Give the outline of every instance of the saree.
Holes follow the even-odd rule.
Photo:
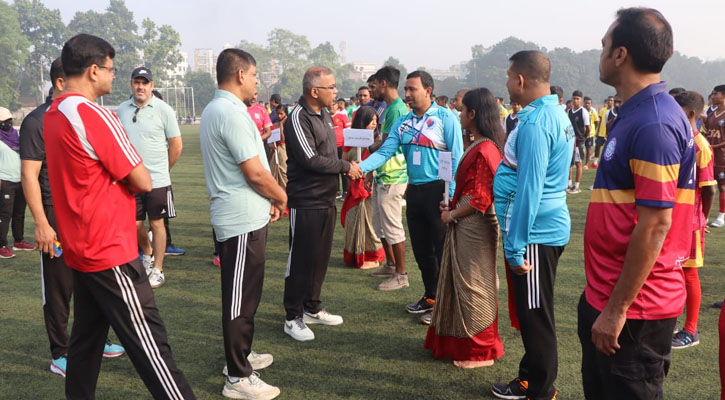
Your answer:
[[[485,214],[477,209],[473,214],[460,219],[458,223],[448,225],[439,275],[436,303],[424,347],[433,351],[434,358],[479,361],[496,359],[503,355],[503,345],[498,332],[498,305],[497,296],[499,283],[496,268],[496,255],[499,237],[498,222],[495,215]],[[464,154],[456,175],[457,190],[450,207],[472,204],[473,195],[461,195],[466,186],[465,178],[475,166],[475,160],[478,154],[483,155],[492,175],[501,157],[492,142],[484,145],[483,139],[473,143]]]
[[[385,258],[385,253],[380,240],[376,235],[373,228],[371,194],[365,187],[363,178],[356,180],[350,180],[347,194],[344,200],[341,211],[341,223],[345,230],[343,260],[346,265],[353,267],[362,268],[366,262],[382,262]],[[364,151],[362,159],[367,158],[368,152]]]
[[[287,183],[287,156],[286,147],[284,143],[278,143],[278,144],[273,151],[269,164],[271,173],[275,179],[278,185],[284,189],[286,189]]]

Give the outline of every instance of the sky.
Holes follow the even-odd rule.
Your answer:
[[[218,53],[226,43],[236,45],[241,39],[264,45],[269,31],[282,27],[307,37],[313,47],[328,40],[339,51],[339,42],[346,42],[346,62],[373,62],[380,65],[390,56],[398,58],[409,70],[419,67],[447,69],[452,65],[471,59],[471,46],[479,44],[489,47],[511,35],[550,49],[564,46],[576,51],[601,48],[600,40],[614,19],[617,8],[632,6],[650,6],[660,10],[673,27],[676,51],[705,60],[725,58],[725,45],[717,44],[725,10],[725,0],[701,0],[691,3],[680,0],[601,1],[519,0],[515,2],[504,0],[434,1],[430,0],[373,2],[351,1],[326,2],[305,0],[249,1],[126,0],[126,4],[139,24],[147,16],[158,24],[172,25],[181,34],[182,50],[189,54],[189,62],[193,64],[193,48],[211,48]],[[41,0],[48,8],[60,10],[63,19],[67,24],[76,12],[92,9],[101,12],[108,6],[107,0]]]

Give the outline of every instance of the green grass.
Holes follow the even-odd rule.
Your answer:
[[[423,292],[422,282],[409,246],[406,259],[411,273],[411,288],[390,292],[374,290],[379,281],[362,271],[344,267],[342,263],[343,230],[338,226],[322,299],[329,311],[345,316],[345,323],[338,327],[313,327],[317,340],[305,343],[296,342],[282,332],[284,312],[282,304],[287,248],[288,219],[270,227],[267,251],[267,266],[263,296],[256,319],[255,349],[259,352],[271,352],[275,358],[274,364],[260,373],[264,380],[281,388],[283,399],[459,399],[490,398],[489,383],[515,378],[522,351],[520,336],[509,325],[503,270],[499,261],[501,317],[500,330],[506,353],[493,367],[474,370],[458,370],[448,361],[434,360],[422,346],[427,329],[415,317],[403,311],[404,304],[417,300]],[[187,256],[166,258],[166,286],[155,292],[157,304],[165,321],[175,359],[200,399],[220,399],[224,361],[221,322],[220,271],[210,263],[213,250],[197,128],[183,127],[184,154],[172,173],[179,216],[171,224],[175,244],[187,250]],[[0,399],[64,399],[64,380],[48,371],[50,356],[42,316],[38,254],[25,252],[10,260],[0,260]],[[710,308],[712,302],[723,299],[725,283],[722,261],[725,255],[725,230],[714,230],[707,238],[706,267],[701,270],[703,297],[700,320],[701,344],[697,347],[673,352],[673,362],[665,386],[666,399],[715,399],[719,397],[717,328],[718,310]],[[561,393],[559,399],[581,399],[580,348],[576,331],[576,304],[585,284],[582,241],[589,192],[585,189],[580,195],[569,196],[572,227],[571,241],[560,261],[556,287],[556,314],[559,345],[559,371],[556,385]],[[150,397],[127,356],[104,360],[97,388],[97,399],[145,399]],[[26,239],[33,237],[32,216],[27,212]],[[593,180],[594,171],[585,171],[582,187],[587,188]]]

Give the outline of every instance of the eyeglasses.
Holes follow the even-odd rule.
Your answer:
[[[138,106],[134,112],[133,119],[132,117],[132,122],[135,123],[137,122],[137,115],[140,110],[140,109]]]
[[[118,70],[116,67],[109,67],[105,66],[97,65],[97,67],[103,69],[107,69],[111,74],[116,75],[116,74]]]
[[[324,87],[313,87],[316,89],[320,89],[335,90],[337,89],[336,85],[330,85],[332,86]]]

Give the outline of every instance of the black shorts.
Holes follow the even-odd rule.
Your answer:
[[[587,137],[585,141],[585,147],[590,148],[593,146],[594,142],[594,137],[590,137],[592,136],[588,137]]]
[[[597,146],[600,146],[605,144],[606,142],[606,138],[604,137],[597,136],[595,142]]]
[[[135,194],[137,208],[136,217],[136,221],[145,221],[147,213],[149,220],[156,220],[164,218],[173,218],[176,216],[173,198],[172,185],[166,187],[156,188],[147,193],[139,193]]]

